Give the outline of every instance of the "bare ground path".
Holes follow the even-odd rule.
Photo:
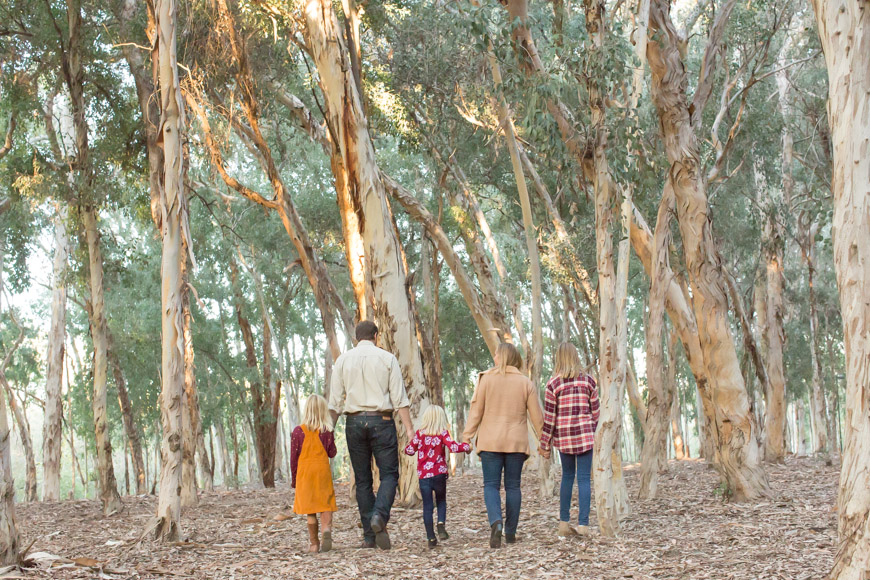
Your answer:
[[[670,472],[661,478],[659,500],[632,503],[633,511],[619,540],[559,540],[555,534],[559,498],[542,501],[536,492],[536,473],[525,472],[523,507],[517,544],[490,551],[479,472],[452,478],[448,485],[448,529],[453,536],[432,552],[427,549],[419,510],[395,510],[390,526],[394,549],[389,552],[356,549],[362,540],[355,508],[349,504],[349,485],[338,486],[339,505],[334,536],[336,550],[328,554],[306,555],[307,539],[304,517],[276,520],[275,515],[291,513],[292,498],[283,483],[276,491],[246,490],[203,494],[199,508],[186,511],[182,523],[186,541],[175,545],[160,545],[147,540],[136,542],[154,510],[154,498],[124,498],[125,513],[107,518],[101,517],[98,502],[88,501],[18,505],[18,517],[25,547],[34,541],[30,552],[61,556],[50,569],[44,566],[15,573],[20,578],[177,578],[336,579],[359,578],[492,579],[496,578],[683,579],[822,579],[832,565],[836,544],[835,498],[837,470],[816,460],[789,458],[784,465],[767,466],[775,496],[771,500],[752,504],[728,504],[716,496],[717,476],[699,461],[670,462]],[[638,473],[631,465],[625,470],[630,494],[636,496]]]

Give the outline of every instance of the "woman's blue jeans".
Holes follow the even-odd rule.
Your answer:
[[[579,507],[579,516],[578,521],[579,525],[588,526],[591,496],[591,469],[593,450],[577,455],[573,454],[560,453],[562,469],[562,477],[560,489],[560,521],[569,523],[573,485],[576,473],[579,495],[578,499]]]
[[[528,456],[523,453],[508,453],[481,451],[479,455],[481,460],[484,484],[484,496],[488,518],[490,526],[499,521],[503,521],[503,530],[506,535],[514,535],[517,529],[522,498],[521,485],[521,479],[523,466]],[[501,497],[500,493],[502,481],[502,473],[504,477],[505,497],[505,518],[502,517]]]

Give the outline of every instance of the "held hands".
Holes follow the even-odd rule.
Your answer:
[[[551,455],[551,451],[548,449],[544,449],[543,447],[539,447],[539,452],[541,456],[545,459],[549,459]]]

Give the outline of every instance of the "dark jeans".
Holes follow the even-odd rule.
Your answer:
[[[483,471],[484,487],[484,496],[489,523],[490,525],[502,520],[505,535],[514,535],[517,529],[522,498],[521,485],[521,478],[523,466],[528,456],[523,453],[508,453],[481,451],[479,454]],[[500,492],[502,480],[502,472],[504,476],[505,498],[505,516],[503,520],[502,513]]]
[[[427,536],[427,539],[435,539],[435,534],[432,515],[434,507],[437,506],[438,523],[444,523],[446,520],[446,511],[447,507],[446,498],[446,492],[447,474],[443,474],[428,478],[419,479],[419,484],[421,492],[423,504],[423,518]],[[434,496],[434,505],[433,507],[433,494]]]
[[[579,525],[588,526],[591,496],[591,470],[593,451],[590,450],[584,453],[576,455],[572,454],[560,453],[562,469],[562,477],[560,489],[560,521],[569,523],[573,485],[576,472],[579,495],[578,499],[579,507]]]
[[[354,416],[348,415],[346,421],[346,437],[350,459],[353,468],[356,488],[356,498],[365,539],[373,541],[375,535],[370,526],[372,516],[377,513],[388,523],[398,484],[399,464],[397,434],[393,419],[379,416]],[[379,471],[380,483],[376,498],[373,491],[373,478],[371,464],[373,456]]]

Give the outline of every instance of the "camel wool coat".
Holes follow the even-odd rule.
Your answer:
[[[530,421],[537,437],[540,433],[543,423],[543,414],[537,390],[532,381],[515,367],[509,365],[503,375],[496,368],[480,373],[463,435],[463,441],[470,441],[477,435],[477,451],[530,454],[527,416]]]

